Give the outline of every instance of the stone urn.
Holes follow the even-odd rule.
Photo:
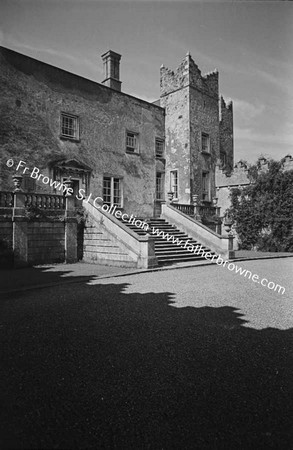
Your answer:
[[[216,197],[213,197],[212,202],[214,207],[216,207],[218,203],[218,197],[214,196]]]
[[[231,233],[231,229],[233,224],[233,221],[231,217],[227,216],[226,216],[224,220],[224,228],[228,235],[229,234]]]
[[[23,191],[21,189],[22,179],[23,179],[22,175],[19,175],[15,174],[14,176],[13,174],[12,180],[13,178],[13,182],[15,187],[14,192],[19,192]]]
[[[174,192],[172,191],[170,191],[166,194],[168,195],[168,199],[171,203],[174,197]]]
[[[198,194],[193,194],[192,197],[192,199],[194,206],[197,206],[198,202],[198,196],[199,198]]]

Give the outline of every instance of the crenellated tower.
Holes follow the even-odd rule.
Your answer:
[[[215,169],[220,157],[220,147],[226,151],[228,160],[233,162],[233,113],[231,104],[226,105],[223,111],[220,126],[220,107],[223,103],[219,103],[219,75],[217,70],[204,75],[203,74],[188,52],[184,59],[177,69],[173,71],[161,65],[160,82],[161,93],[160,102],[161,106],[165,107],[166,115],[165,124],[166,146],[166,191],[173,190],[174,174],[177,170],[178,203],[190,203],[194,194],[198,195],[199,200],[207,203],[211,202],[216,193],[215,188]]]

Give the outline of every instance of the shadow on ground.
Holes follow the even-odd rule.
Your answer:
[[[292,398],[290,394],[292,383],[288,360],[292,354],[292,330],[281,331],[276,329],[256,330],[244,327],[240,314],[232,307],[172,308],[174,294],[167,292],[156,294],[125,293],[128,284],[103,284],[91,286],[81,283],[16,294],[1,301],[2,385],[4,389],[2,404],[3,416],[1,420],[2,448],[79,448],[132,449],[245,449],[292,448],[291,423]]]
[[[60,270],[60,265],[50,265],[42,267],[31,267],[16,269],[0,269],[0,292],[11,290],[24,289],[33,286],[45,286],[54,283],[58,284],[66,282],[78,281],[82,281],[86,282],[95,279],[96,275],[77,275],[64,264],[64,270]]]

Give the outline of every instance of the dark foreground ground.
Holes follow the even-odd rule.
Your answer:
[[[1,448],[190,449],[289,449],[293,447],[292,432],[292,346],[293,342],[292,293],[292,259],[242,262],[243,267],[286,287],[286,294],[280,295],[221,267],[210,266],[141,274],[103,280],[81,280],[77,283],[3,295],[0,304],[1,371],[2,387]]]

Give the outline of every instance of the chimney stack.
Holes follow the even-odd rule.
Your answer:
[[[101,82],[107,86],[120,92],[121,91],[120,70],[120,63],[121,55],[110,50],[103,54],[102,57],[104,65],[104,71],[105,79]]]

